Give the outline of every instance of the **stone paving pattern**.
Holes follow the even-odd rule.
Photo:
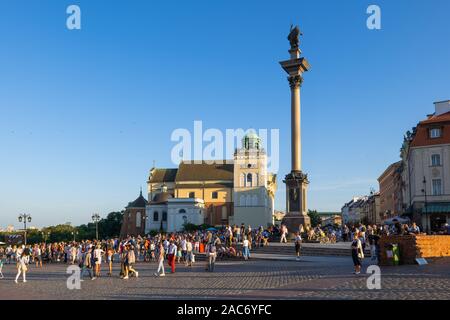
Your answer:
[[[118,277],[119,265],[114,264],[114,277],[103,276],[91,282],[87,277],[81,285],[81,290],[68,290],[66,284],[67,277],[66,270],[67,265],[61,264],[44,265],[44,269],[38,269],[31,264],[26,283],[14,284],[15,265],[5,265],[3,271],[5,279],[0,280],[0,299],[167,299],[371,299],[450,299],[450,258],[441,258],[426,266],[414,265],[382,268],[382,290],[368,290],[366,284],[368,274],[354,275],[351,257],[302,257],[300,261],[286,260],[250,260],[220,261],[216,263],[216,271],[212,273],[205,272],[205,262],[198,262],[193,268],[187,268],[182,265],[177,265],[177,272],[171,275],[167,267],[166,277],[155,277],[156,263],[138,263],[136,267],[140,277],[123,280]],[[371,260],[365,259],[363,273]]]

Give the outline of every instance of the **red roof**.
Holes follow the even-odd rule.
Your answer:
[[[437,116],[433,115],[431,116],[426,120],[420,122],[420,124],[428,124],[444,122],[450,122],[450,112],[448,112]]]
[[[432,115],[427,119],[420,122],[417,127],[417,131],[411,143],[411,147],[417,147],[435,145],[446,144],[450,144],[450,112],[447,112],[438,116]],[[430,128],[434,128],[436,127],[440,127],[442,131],[442,136],[438,138],[430,138],[429,131]]]

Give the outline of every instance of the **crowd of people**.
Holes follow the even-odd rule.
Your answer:
[[[102,240],[84,240],[80,241],[47,243],[45,242],[26,245],[9,245],[0,249],[0,278],[3,277],[2,268],[4,264],[16,264],[17,268],[16,283],[21,275],[26,283],[26,274],[30,264],[42,269],[44,263],[61,263],[78,265],[81,269],[82,280],[87,274],[92,281],[101,276],[103,270],[109,277],[113,276],[113,262],[120,261],[120,278],[125,280],[131,277],[138,277],[139,273],[135,268],[136,262],[157,262],[156,276],[165,276],[165,263],[169,267],[171,273],[175,273],[177,264],[183,263],[187,267],[192,267],[195,262],[195,256],[200,253],[204,253],[206,257],[205,271],[214,271],[216,259],[223,259],[237,257],[249,260],[252,247],[268,245],[269,239],[277,229],[273,228],[265,229],[261,227],[253,230],[251,226],[237,225],[216,229],[212,228],[208,230],[165,234],[160,233],[154,236],[128,236],[124,239],[115,238]]]
[[[382,236],[397,235],[408,235],[421,233],[420,227],[414,222],[409,224],[394,221],[389,224],[369,225],[361,224],[337,226],[318,226],[311,228],[300,225],[298,230],[295,230],[295,238],[294,242],[297,259],[299,259],[302,240],[304,237],[306,242],[332,243],[341,242],[351,242],[351,254],[355,270],[355,274],[359,274],[361,270],[362,259],[364,259],[366,249],[370,250],[372,263],[380,261],[380,250],[379,241]],[[285,225],[282,225],[280,229],[280,243],[287,242],[287,236],[289,231]],[[440,234],[450,234],[450,228],[445,225],[446,229]]]
[[[289,231],[284,224],[278,229],[275,225],[266,229],[262,227],[254,229],[250,226],[238,225],[217,229],[211,228],[206,230],[189,232],[181,232],[142,237],[128,236],[124,239],[115,238],[111,239],[48,243],[44,242],[28,245],[10,245],[6,247],[0,247],[0,279],[3,278],[2,269],[4,264],[17,264],[16,283],[21,275],[25,283],[29,264],[34,264],[36,268],[42,268],[44,263],[56,263],[77,264],[81,269],[82,278],[87,274],[92,281],[101,276],[104,267],[106,264],[106,276],[113,277],[113,262],[120,262],[120,278],[125,280],[131,277],[139,277],[139,272],[135,269],[136,261],[149,262],[157,262],[155,276],[165,276],[165,263],[167,263],[171,273],[175,273],[177,264],[183,263],[186,267],[192,267],[196,261],[195,256],[200,253],[204,253],[206,258],[205,270],[213,272],[217,259],[237,258],[250,259],[252,248],[269,245],[269,241],[274,241],[278,236],[281,243],[287,243]],[[422,231],[415,223],[409,224],[396,223],[389,225],[344,225],[340,227],[331,226],[308,228],[299,227],[295,232],[294,246],[297,259],[300,257],[301,245],[304,239],[309,242],[334,243],[339,241],[351,243],[352,256],[355,268],[355,273],[359,273],[361,264],[366,248],[370,248],[372,260],[379,260],[379,247],[378,243],[381,236],[393,234],[401,235],[412,234],[418,234]]]

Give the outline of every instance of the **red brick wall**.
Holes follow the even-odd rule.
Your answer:
[[[387,249],[384,245],[394,243],[399,245],[400,257],[400,262],[403,264],[415,264],[415,258],[430,258],[450,256],[450,236],[429,235],[417,235],[397,236],[385,236],[380,239],[380,265],[392,265],[392,259],[388,259],[386,253]]]
[[[124,214],[121,229],[120,237],[123,238],[127,236],[128,235],[136,236],[140,235],[143,236],[145,231],[145,218],[144,220],[145,212],[145,208],[127,208]],[[139,228],[136,227],[136,216],[137,212],[141,212],[141,227]]]
[[[221,225],[222,223],[227,224],[229,221],[229,217],[234,214],[233,213],[233,203],[231,202],[225,202],[221,203],[219,202],[216,202],[212,203],[205,203],[205,223],[213,225]],[[227,219],[224,221],[222,221],[222,208],[224,205],[227,209],[226,208],[227,215]]]

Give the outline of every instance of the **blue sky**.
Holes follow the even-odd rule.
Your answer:
[[[290,171],[290,96],[286,76],[277,61],[288,59],[288,42],[286,38],[291,23],[299,24],[304,34],[301,47],[313,68],[306,74],[302,90],[303,168],[310,176],[309,208],[321,210],[338,210],[351,196],[368,193],[371,187],[378,189],[377,178],[388,165],[398,159],[403,133],[433,111],[433,101],[449,99],[450,49],[449,1],[379,1],[352,0],[340,1],[221,1],[110,1],[91,0],[1,1],[0,6],[0,167],[0,226],[11,224],[18,226],[17,215],[23,212],[31,213],[36,226],[69,222],[79,224],[88,222],[93,211],[105,216],[109,211],[119,210],[138,196],[140,186],[144,187],[154,159],[158,167],[172,167],[170,152],[174,144],[169,138],[175,128],[193,129],[193,120],[202,120],[204,128],[280,128],[280,178]],[[375,31],[366,29],[366,7],[377,3],[382,9],[382,30]],[[66,8],[73,3],[79,5],[82,12],[82,30],[71,31],[66,28]],[[284,211],[284,187],[280,179],[276,207]]]

